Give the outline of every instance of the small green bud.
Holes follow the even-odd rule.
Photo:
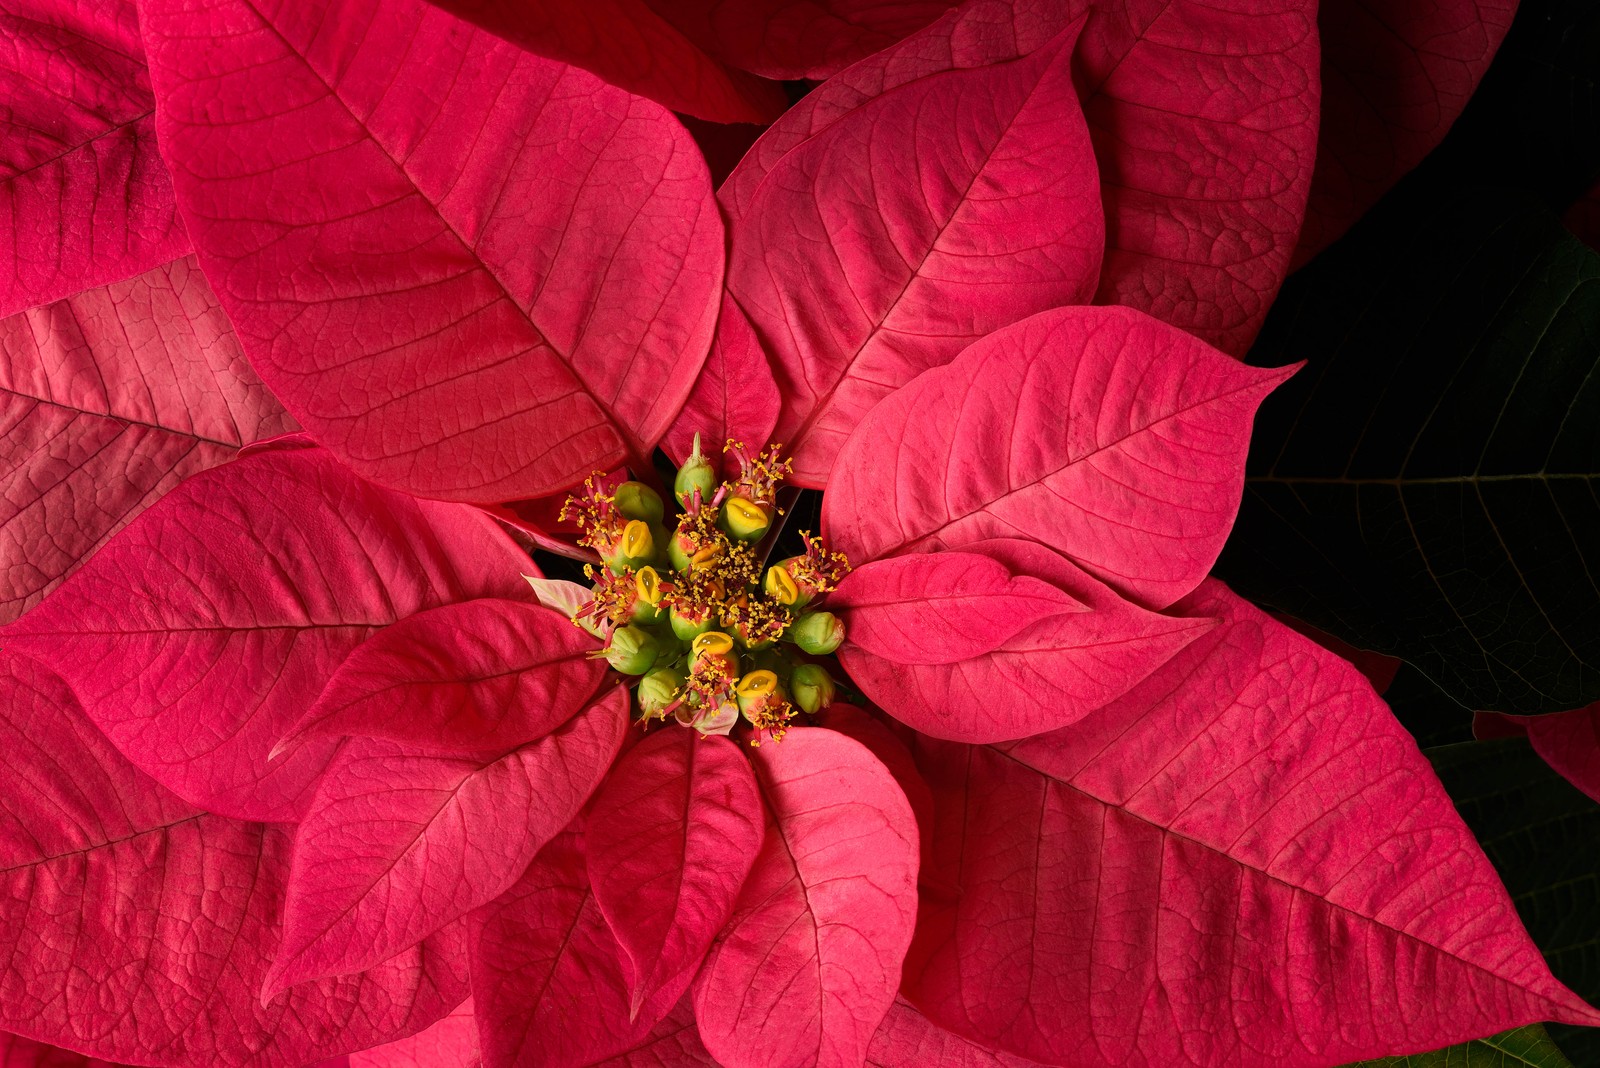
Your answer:
[[[832,613],[820,611],[803,614],[790,628],[788,635],[804,652],[813,655],[825,655],[833,653],[844,640],[845,629],[841,620]]]
[[[629,625],[615,629],[604,655],[612,668],[624,674],[641,675],[650,670],[655,664],[659,649],[659,644],[656,638],[646,630],[636,625]]]
[[[795,668],[790,678],[789,687],[794,703],[807,713],[813,713],[832,704],[836,695],[836,684],[827,671],[818,664],[802,664]]]
[[[659,494],[645,484],[635,481],[629,481],[620,484],[613,493],[613,502],[618,511],[628,519],[643,520],[652,524],[661,524],[664,517],[664,504]]]
[[[763,583],[765,592],[771,599],[793,611],[799,611],[810,599],[810,595],[800,590],[791,573],[787,568],[780,564],[771,566],[767,571]]]
[[[661,667],[648,672],[641,680],[637,689],[637,696],[639,707],[646,717],[657,716],[670,704],[680,696],[685,682],[685,675],[671,668]]]
[[[691,454],[677,473],[674,482],[674,493],[680,505],[687,507],[694,493],[698,488],[702,501],[709,501],[714,494],[718,483],[717,473],[714,467],[701,451],[699,435],[696,433]]]
[[[662,617],[662,590],[658,572],[652,567],[647,566],[638,570],[634,576],[635,598],[631,616],[632,622],[644,624],[652,624],[660,621]]]
[[[644,521],[635,519],[628,522],[613,548],[604,558],[604,562],[613,573],[620,574],[626,570],[651,564],[656,552],[656,540],[649,524]]]
[[[711,630],[715,622],[709,613],[697,621],[680,613],[679,609],[675,607],[670,611],[670,623],[672,631],[679,639],[688,642]]]

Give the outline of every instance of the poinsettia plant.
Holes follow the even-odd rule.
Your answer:
[[[1450,4],[1383,23],[1413,65],[1379,77],[1364,5],[1027,0],[948,3],[373,0],[7,0],[1,7],[9,271],[0,278],[0,395],[8,429],[0,717],[6,760],[0,835],[0,1045],[8,1064],[645,1066],[1330,1065],[1481,1040],[1547,1057],[1537,1021],[1600,1025],[1600,1014],[1550,974],[1502,883],[1417,746],[1357,668],[1207,577],[1234,526],[1256,408],[1297,369],[1242,362],[1288,270],[1337,237],[1445,134],[1507,31],[1508,5]],[[770,123],[715,192],[702,151],[670,108],[712,122]],[[821,495],[818,529],[793,529],[797,487]]]

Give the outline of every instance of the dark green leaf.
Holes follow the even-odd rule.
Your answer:
[[[1309,365],[1266,401],[1256,421],[1243,509],[1218,571],[1242,593],[1309,622],[1353,644],[1407,659],[1467,707],[1529,714],[1573,709],[1600,698],[1600,325],[1600,256],[1579,243],[1530,197],[1477,191],[1417,201],[1391,196],[1345,238],[1287,283],[1250,358],[1263,366],[1305,359]]]
[[[1550,1039],[1542,1026],[1535,1024],[1423,1054],[1388,1057],[1360,1062],[1349,1068],[1571,1068],[1571,1063]]]
[[[1540,948],[1557,978],[1592,1003],[1600,1000],[1600,826],[1600,806],[1544,764],[1523,738],[1449,745],[1426,751],[1445,787],[1504,882],[1531,937]],[[1576,1065],[1600,1066],[1600,1030],[1550,1026],[1551,1034]]]

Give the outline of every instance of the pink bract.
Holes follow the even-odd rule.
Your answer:
[[[1016,1054],[1053,1063],[1341,1064],[1400,1048],[1435,1048],[1536,1019],[1596,1024],[1600,1015],[1556,982],[1521,927],[1508,896],[1411,740],[1353,669],[1209,582],[1176,610],[1224,620],[1122,700],[1062,731],[991,748],[924,742],[917,755],[939,803],[931,865],[960,888],[946,900],[925,900],[906,973],[908,999],[940,1025]],[[1218,1015],[1217,1005],[1255,1003],[1262,1012]],[[1414,998],[1410,976],[1425,969],[1429,997]],[[1143,1011],[1151,991],[1162,991],[1159,1014]]]
[[[665,110],[561,64],[539,59],[415,0],[341,0],[316,16],[293,4],[261,12],[243,0],[200,8],[177,0],[148,0],[141,6],[163,147],[197,252],[256,370],[307,430],[359,474],[418,495],[489,503],[553,492],[629,458],[648,455],[686,398],[715,326],[721,230],[704,165],[687,134]],[[276,71],[271,79],[237,76],[265,65]]]
[[[89,722],[62,681],[18,655],[0,657],[0,724],[10,773],[21,788],[7,791],[0,832],[0,1028],[80,1049],[109,1060],[146,1064],[153,1058],[184,1068],[242,1065],[291,1067],[404,1036],[430,1024],[467,995],[463,932],[455,926],[370,971],[306,984],[263,1006],[258,989],[277,949],[291,844],[287,829],[212,815],[186,803],[132,767]]]
[[[619,942],[632,1012],[663,991],[673,1003],[683,994],[716,935],[731,917],[737,896],[761,848],[764,829],[757,783],[738,745],[722,737],[701,737],[688,730],[663,730],[645,738],[620,761],[595,803],[588,826],[588,870],[596,902]]]
[[[157,152],[153,99],[139,35],[138,13],[134,0],[14,0],[0,14],[0,221],[8,238],[0,265],[0,317],[144,272],[190,252],[189,239],[178,216],[169,175]]]
[[[5,629],[6,644],[35,656],[67,679],[96,723],[139,768],[193,804],[240,818],[280,821],[297,818],[338,742],[320,738],[269,764],[267,754],[313,702],[342,660],[381,628],[425,609],[478,596],[526,597],[525,558],[488,518],[471,510],[407,497],[360,481],[318,448],[265,451],[189,479],[144,513],[41,604]]]
[[[359,737],[348,740],[329,766],[295,835],[295,854],[287,891],[284,940],[262,990],[263,1001],[305,980],[362,971],[392,957],[509,889],[542,846],[571,822],[614,760],[628,725],[626,692],[616,687],[550,734],[495,757],[439,756],[390,741]]]
[[[7,489],[0,511],[0,561],[9,582],[0,597],[0,622],[9,622],[37,602],[124,525],[186,477],[230,459],[238,447],[298,428],[247,363],[225,315],[192,256],[185,256],[128,278],[0,319],[0,416],[7,440],[0,471]]]
[[[589,657],[599,643],[571,624],[570,618],[525,600],[481,598],[424,610],[386,627],[348,654],[306,713],[274,751],[290,751],[308,737],[353,735],[388,739],[435,752],[461,753],[510,747],[534,740],[561,725],[588,699],[602,679],[604,664]]]
[[[893,1000],[916,912],[917,845],[913,813],[891,775],[863,746],[841,734],[816,728],[792,730],[782,743],[757,749],[753,762],[768,815],[765,842],[731,920],[696,979],[693,1002],[701,1036],[712,1056],[733,1068],[812,1066],[835,1068],[860,1063],[872,1034]]]
[[[1243,461],[1255,407],[1292,369],[1261,370],[1239,364],[1190,336],[1139,313],[1121,308],[1062,308],[1000,330],[967,349],[956,362],[923,375],[884,401],[856,426],[831,476],[824,504],[825,530],[836,546],[857,563],[907,551],[952,548],[993,537],[1025,537],[1052,547],[1119,592],[1153,607],[1168,605],[1194,588],[1213,563],[1230,529],[1243,485]]]

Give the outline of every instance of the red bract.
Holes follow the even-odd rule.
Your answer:
[[[306,980],[364,970],[411,946],[508,889],[541,848],[575,817],[617,754],[627,723],[626,693],[615,688],[553,732],[500,756],[471,758],[434,755],[394,742],[370,738],[351,739],[328,766],[296,836],[296,851],[287,891],[284,940],[262,990],[263,1001]]]
[[[454,1011],[425,1030],[398,1042],[351,1054],[349,1058],[349,1068],[479,1068],[481,1061],[479,1056],[473,1003],[470,998]]]
[[[1181,332],[1126,309],[1078,309],[1043,313],[974,344],[953,364],[925,374],[881,404],[856,427],[830,479],[823,520],[831,540],[855,563],[906,551],[956,547],[993,537],[1022,536],[1051,546],[1118,591],[1157,608],[1192,590],[1214,561],[1237,512],[1251,417],[1260,401],[1290,370],[1262,370],[1239,365]]]
[[[1317,14],[1322,43],[1322,117],[1315,170],[1294,264],[1296,268],[1345,232],[1392,184],[1422,161],[1450,129],[1490,64],[1515,14],[1518,0],[1450,0],[1431,4],[1365,3],[1360,0],[1322,0]]]
[[[768,814],[765,844],[733,917],[702,968],[693,993],[700,1034],[714,1058],[728,1065],[835,1066],[860,1064],[869,1040],[893,1000],[916,911],[915,881],[918,852],[911,809],[890,774],[864,747],[834,731],[800,728],[779,744],[760,748],[754,762]]]
[[[0,806],[0,1029],[128,1063],[576,1068],[1126,1065],[1320,1065],[1486,1033],[1537,1018],[1597,1019],[1543,969],[1499,886],[1409,741],[1352,669],[1204,581],[1237,509],[1255,407],[1287,375],[1230,358],[1253,334],[1287,264],[1307,191],[1319,87],[1311,0],[1127,2],[806,0],[670,4],[646,0],[139,0],[148,78],[130,7],[37,3],[42,15],[0,64],[26,92],[69,93],[63,171],[27,134],[10,205],[64,174],[59,252],[4,280],[27,311],[0,321],[8,543],[0,739],[19,785]],[[694,142],[659,102],[723,118],[770,117],[780,90],[731,67],[815,76],[849,62],[765,133],[721,190],[729,246]],[[792,498],[784,439],[802,484],[830,489],[798,555],[768,561]],[[589,562],[587,586],[544,577],[490,515]],[[683,465],[669,493],[649,460],[658,441]],[[149,155],[151,107],[171,181]],[[127,167],[79,165],[123,144]]]
[[[265,16],[245,1],[199,7],[173,0],[147,0],[142,9],[165,157],[202,263],[257,370],[309,432],[361,475],[423,496],[489,502],[548,493],[654,447],[689,391],[714,325],[721,233],[705,167],[686,132],[664,110],[572,68],[533,57],[418,1],[343,0],[316,13],[291,3]],[[242,75],[267,66],[271,78]]]
[[[896,0],[887,4],[877,0],[743,0],[735,5],[713,0],[649,0],[650,5],[713,53],[741,68],[775,79],[822,79],[918,30],[955,5],[948,0]]]
[[[1171,323],[1234,355],[1243,355],[1254,338],[1287,270],[1297,240],[1316,157],[1319,93],[1316,0],[1175,0],[1162,4],[1092,0],[1092,12],[1073,63],[1093,141],[1105,200],[1106,254],[1095,302],[1130,305]]]
[[[10,780],[0,821],[0,1027],[118,1061],[180,1065],[303,1065],[348,1049],[388,1041],[424,1027],[466,997],[462,930],[450,928],[370,971],[299,986],[266,1006],[259,1003],[259,986],[277,948],[292,836],[282,827],[236,821],[204,812],[180,800],[131,766],[82,714],[71,692],[55,677],[13,653],[0,660],[0,727]]]
[[[264,452],[192,478],[145,512],[46,600],[7,629],[8,644],[34,655],[69,681],[97,724],[139,768],[195,805],[243,818],[285,821],[303,812],[312,786],[339,743],[318,739],[269,764],[267,754],[317,697],[340,662],[380,628],[421,610],[479,595],[528,596],[517,571],[526,561],[489,520],[471,510],[408,498],[359,481],[319,449]]]
[[[782,111],[785,101],[781,88],[723,66],[643,0],[429,0],[438,5],[531,52],[581,67],[620,87],[652,99],[674,110],[723,123],[769,122]]]
[[[242,445],[297,428],[248,365],[228,322],[192,256],[186,256],[133,277],[0,319],[0,424],[6,428],[0,468],[7,490],[0,508],[0,563],[9,579],[0,599],[0,622],[8,622],[35,603],[133,517],[187,476],[227,460]]]
[[[1357,672],[1211,582],[1177,609],[1224,620],[1122,700],[1068,729],[995,748],[925,742],[918,757],[940,803],[930,867],[960,891],[945,900],[925,900],[906,973],[908,997],[939,1024],[1018,1054],[1054,1063],[1217,1064],[1339,1064],[1399,1048],[1432,1048],[1542,1018],[1594,1025],[1600,1016],[1554,980],[1518,924],[1511,902],[1415,747]],[[1421,1002],[1407,993],[1416,974],[1426,974],[1429,996]],[[1256,1012],[1223,1011],[1247,1003]]]
[[[1590,797],[1600,802],[1600,704],[1566,712],[1533,716],[1518,716],[1479,712],[1474,723],[1474,734],[1480,738],[1526,736],[1534,750],[1556,771]]]
[[[137,274],[188,253],[190,245],[174,203],[170,178],[156,151],[154,109],[133,0],[11,0],[0,14],[0,218],[7,239],[0,267],[0,317]]]
[[[1079,23],[1062,16],[1053,32],[1022,58],[1009,35],[974,49],[929,51],[949,32],[942,22],[867,63],[895,66],[902,55],[919,76],[863,98],[853,93],[850,107],[818,127],[823,103],[783,118],[751,153],[759,159],[765,143],[795,141],[794,125],[805,137],[769,164],[756,185],[736,172],[727,183],[750,191],[732,215],[726,304],[737,306],[768,345],[784,402],[775,433],[793,452],[799,484],[820,487],[849,430],[891,389],[950,359],[972,340],[1038,310],[1090,299],[1098,272],[1104,233],[1093,156],[1071,79],[1070,58]]]
[[[672,1002],[682,995],[713,939],[731,917],[737,895],[760,850],[764,831],[761,802],[755,778],[737,746],[726,739],[674,729],[651,735],[627,754],[596,801],[589,827],[588,868],[596,902],[617,937],[633,1014],[664,989]]]

